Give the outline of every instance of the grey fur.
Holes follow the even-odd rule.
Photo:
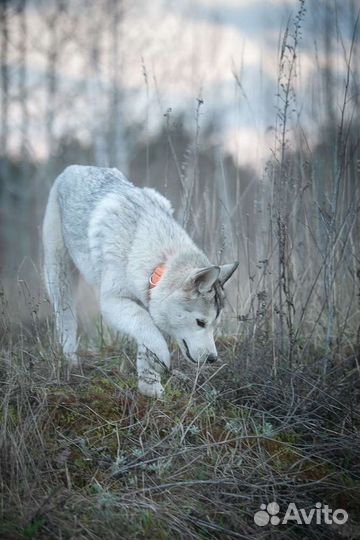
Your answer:
[[[223,285],[237,267],[237,263],[215,267],[174,219],[170,202],[152,188],[136,188],[118,170],[93,167],[70,166],[57,178],[51,190],[43,224],[44,264],[46,286],[55,311],[57,331],[64,353],[72,363],[77,363],[77,325],[73,298],[77,271],[81,273],[87,282],[99,291],[100,305],[103,316],[112,327],[134,338],[139,346],[137,361],[140,391],[146,395],[160,396],[163,390],[160,379],[160,373],[169,368],[170,357],[163,333],[176,339],[185,356],[188,348],[192,360],[199,362],[210,355],[213,359],[217,355],[213,335],[214,327],[224,303]],[[165,272],[157,286],[149,291],[149,278],[156,267],[165,264]],[[207,320],[206,328],[198,328],[196,320]]]

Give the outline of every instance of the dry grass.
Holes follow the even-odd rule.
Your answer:
[[[251,342],[230,340],[220,343],[222,363],[197,373],[185,366],[169,376],[164,401],[149,400],[137,393],[134,370],[123,361],[134,354],[122,344],[84,357],[84,372],[75,374],[64,384],[64,375],[55,368],[60,359],[50,345],[46,328],[25,334],[8,329],[1,351],[1,514],[0,537],[7,539],[138,539],[273,538],[355,538],[360,524],[359,372],[355,355],[335,359],[326,377],[322,374],[322,357],[314,352],[306,358],[297,358],[298,366],[288,370],[282,360],[278,358],[276,377],[273,372],[272,347],[258,336]],[[333,508],[345,508],[350,516],[348,524],[338,527],[329,525],[260,527],[254,524],[253,517],[261,503],[277,500],[283,510],[290,501],[307,509],[319,501]]]

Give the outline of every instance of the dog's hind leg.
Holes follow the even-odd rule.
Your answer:
[[[75,306],[74,290],[77,282],[78,272],[73,263],[65,244],[62,231],[61,215],[56,197],[56,185],[54,185],[50,193],[43,224],[44,271],[45,282],[49,297],[55,313],[56,327],[58,338],[64,354],[71,365],[78,365],[78,358],[76,353],[77,347],[77,324]]]

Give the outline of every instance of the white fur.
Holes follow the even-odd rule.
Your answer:
[[[66,169],[56,180],[50,192],[43,225],[44,265],[46,287],[55,312],[57,334],[64,353],[72,364],[77,363],[77,326],[74,302],[74,290],[77,274],[81,273],[87,282],[98,290],[101,310],[106,322],[115,329],[133,338],[138,345],[137,366],[140,390],[144,395],[158,397],[162,396],[161,373],[170,368],[170,356],[164,334],[176,339],[185,357],[190,361],[197,363],[217,356],[213,335],[220,309],[218,305],[223,283],[231,276],[237,265],[212,266],[204,253],[196,247],[184,230],[173,220],[170,202],[151,188],[140,189],[128,182],[118,170],[73,166]],[[157,286],[150,291],[149,279],[156,266],[165,264],[165,272]],[[199,327],[198,320],[206,322],[206,328]]]

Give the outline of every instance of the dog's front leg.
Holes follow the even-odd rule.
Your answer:
[[[139,345],[137,353],[137,362],[138,384],[139,392],[146,396],[160,398],[164,391],[164,389],[161,383],[161,378],[159,373],[155,371],[151,364],[151,357],[152,353],[143,345]]]
[[[105,319],[114,329],[135,339],[138,345],[137,366],[139,381],[138,385],[139,391],[145,395],[152,397],[159,397],[163,392],[163,388],[161,384],[161,373],[169,369],[170,363],[170,356],[166,342],[163,336],[155,325],[148,312],[140,305],[131,299],[110,294],[103,293],[101,297],[101,311]]]

